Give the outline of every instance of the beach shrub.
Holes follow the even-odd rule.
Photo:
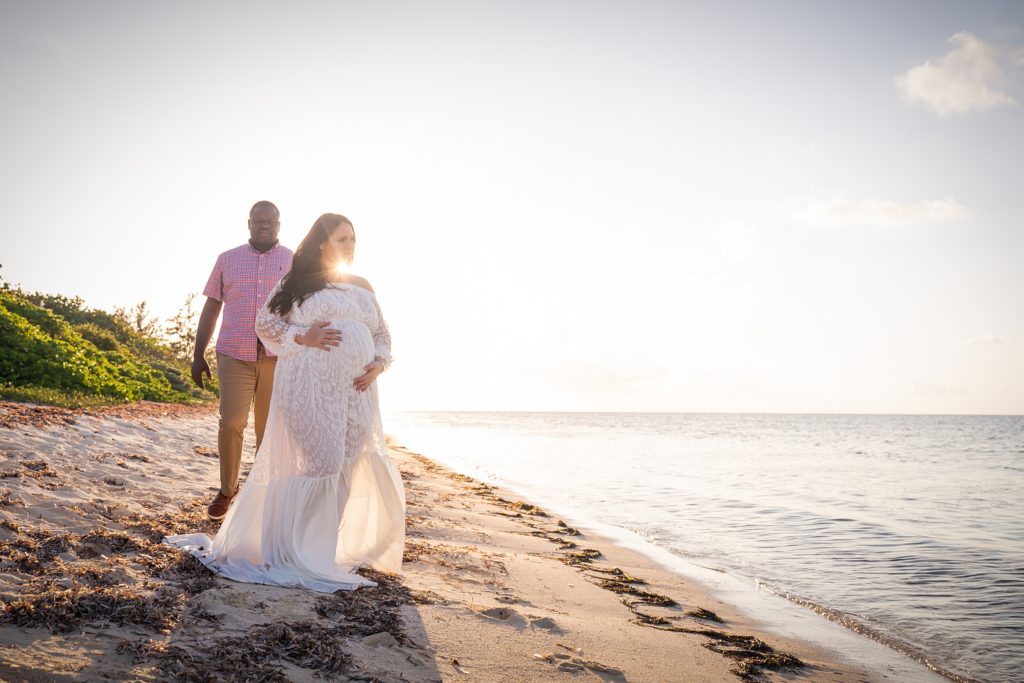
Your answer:
[[[50,405],[74,409],[85,409],[116,405],[124,402],[119,399],[89,394],[77,391],[30,386],[18,386],[10,384],[0,384],[0,400]]]
[[[80,323],[73,326],[75,331],[102,351],[111,351],[116,350],[121,347],[121,344],[111,331],[103,328],[93,322]]]
[[[0,384],[8,389],[32,387],[61,390],[77,395],[102,397],[118,401],[147,400],[169,402],[185,402],[211,399],[214,393],[197,389],[188,378],[188,369],[166,343],[154,336],[155,322],[146,320],[144,304],[133,310],[138,316],[133,321],[129,312],[119,311],[112,314],[95,309],[86,309],[81,299],[59,295],[27,294],[5,284],[0,291]]]

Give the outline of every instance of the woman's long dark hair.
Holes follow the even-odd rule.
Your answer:
[[[323,269],[320,246],[329,239],[337,227],[343,223],[353,225],[344,215],[327,213],[317,219],[294,253],[291,269],[281,281],[281,288],[271,299],[268,306],[269,310],[283,317],[295,306],[299,305],[314,293],[324,288],[327,283],[327,272]]]

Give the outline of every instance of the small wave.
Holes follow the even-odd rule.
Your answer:
[[[951,671],[934,662],[930,657],[919,649],[906,642],[882,633],[854,616],[791,593],[774,590],[765,583],[758,581],[758,587],[811,610],[831,621],[839,624],[852,631],[882,644],[922,664],[932,671],[957,683],[981,683],[979,680]]]

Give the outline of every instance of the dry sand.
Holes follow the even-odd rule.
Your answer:
[[[0,679],[14,681],[114,680],[461,681],[499,682],[530,681],[866,681],[872,678],[807,645],[758,632],[755,625],[690,582],[603,538],[572,529],[542,510],[401,448],[391,450],[408,488],[408,536],[402,577],[369,573],[381,586],[328,595],[293,589],[238,583],[214,576],[192,558],[159,543],[164,534],[216,529],[205,520],[204,504],[217,490],[216,416],[211,408],[187,409],[148,404],[84,413],[0,402]]]

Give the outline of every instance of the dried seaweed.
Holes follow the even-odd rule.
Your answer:
[[[399,607],[413,602],[413,597],[408,589],[396,578],[390,575],[367,570],[362,572],[379,584],[375,589],[350,591],[339,591],[333,594],[318,597],[313,608],[319,617],[330,620],[346,637],[362,637],[386,631],[401,642],[408,642],[402,630]]]
[[[407,539],[405,543],[403,554],[403,563],[409,563],[421,561],[424,557],[429,555],[431,551],[429,545],[418,541]]]
[[[115,531],[100,527],[92,530],[80,537],[79,542],[89,544],[100,544],[114,553],[121,553],[132,551],[146,550],[152,547],[152,542],[145,540],[139,539],[123,531]]]
[[[775,651],[771,646],[754,636],[735,634],[708,628],[695,628],[673,625],[666,619],[644,614],[632,609],[636,617],[632,622],[640,625],[667,631],[698,635],[707,637],[710,641],[702,644],[706,648],[736,661],[738,665],[731,671],[744,681],[759,681],[759,674],[766,669],[776,670],[801,668],[806,664],[790,654]]]
[[[557,524],[559,528],[556,533],[575,536],[581,535],[579,531],[576,529],[567,525],[564,521],[558,519]]]
[[[132,655],[135,663],[154,659],[163,677],[178,681],[242,680],[247,681],[288,681],[282,662],[287,662],[314,672],[319,676],[336,676],[350,670],[352,663],[345,644],[351,639],[387,632],[401,642],[409,642],[401,629],[400,607],[417,599],[396,577],[367,569],[364,574],[379,584],[376,588],[344,591],[318,597],[314,609],[320,620],[283,621],[250,629],[244,636],[221,638],[196,645],[189,650],[162,642],[145,639],[121,641],[118,653]]]
[[[601,552],[595,549],[583,548],[578,550],[574,550],[563,554],[559,559],[566,564],[573,566],[588,564],[594,560],[602,556]]]
[[[447,604],[448,602],[443,596],[433,591],[426,590],[422,591],[418,590],[410,590],[410,595],[411,599],[414,604],[435,604],[439,603],[443,604]]]
[[[171,552],[163,556],[164,560],[151,566],[151,570],[156,569],[156,576],[161,579],[175,582],[184,593],[190,595],[195,595],[220,585],[215,574],[214,574],[194,556],[168,548]]]
[[[599,579],[598,585],[605,589],[616,593],[628,595],[637,598],[637,602],[654,606],[670,607],[679,605],[676,601],[664,595],[653,593],[636,588],[633,584],[613,579]]]
[[[219,458],[219,453],[217,449],[208,447],[200,446],[195,446],[193,449],[194,452],[199,455],[211,458]]]
[[[726,640],[716,640],[703,644],[706,648],[736,661],[737,665],[732,671],[741,679],[747,681],[757,681],[761,672],[766,669],[775,670],[790,670],[804,667],[805,663],[799,659],[787,653],[776,652],[769,646],[758,639],[751,636],[737,636],[732,639]]]
[[[0,623],[7,623],[22,627],[44,627],[55,633],[67,633],[85,624],[98,621],[110,621],[120,625],[128,623],[145,626],[157,631],[166,631],[176,623],[173,616],[182,598],[171,590],[145,594],[123,586],[87,586],[73,582],[71,588],[61,588],[51,581],[34,592],[5,603],[0,608]]]
[[[143,638],[134,641],[125,639],[122,639],[116,647],[115,651],[119,654],[124,655],[131,655],[134,663],[138,664],[144,662],[148,657],[161,656],[167,652],[168,648],[168,642]]]
[[[40,587],[44,588],[57,577],[56,584],[64,588],[69,588],[76,583],[87,586],[110,586],[123,585],[136,582],[127,574],[131,563],[123,558],[113,557],[105,558],[101,561],[89,560],[79,560],[72,563],[59,562],[56,566],[48,569],[42,580],[35,578],[29,587]]]
[[[45,563],[51,562],[56,556],[70,549],[74,540],[74,535],[65,533],[52,534],[36,531],[29,531],[9,540],[0,541],[0,568],[17,567],[18,571],[31,574],[38,574],[43,571]]]
[[[523,501],[512,501],[499,497],[494,496],[492,501],[515,511],[536,516],[546,517],[549,514],[537,506]]]
[[[26,531],[12,539],[0,542],[0,567],[30,574],[36,577],[21,587],[21,596],[5,599],[0,606],[0,622],[26,626],[41,626],[57,633],[64,633],[96,621],[136,624],[163,632],[174,626],[188,597],[218,585],[215,576],[194,558],[155,541],[162,538],[164,529],[185,523],[180,517],[190,518],[192,514],[187,510],[178,515],[168,515],[156,520],[130,519],[138,535],[126,531],[96,528],[83,535],[35,530]],[[171,585],[147,584],[141,588],[125,585],[138,583],[131,573],[132,566]],[[60,554],[73,551],[82,559],[69,563],[55,561]]]
[[[597,572],[615,577],[615,580],[622,582],[643,585],[648,583],[641,578],[630,575],[626,573],[618,567],[601,567],[592,565],[586,568],[586,571]]]
[[[280,657],[270,657],[259,641],[246,638],[231,638],[217,641],[213,647],[187,649],[169,644],[162,652],[154,648],[146,652],[148,656],[157,660],[160,671],[165,680],[188,683],[209,683],[220,680],[243,681],[250,683],[284,682],[288,680],[279,662]]]
[[[633,612],[635,616],[631,621],[633,623],[644,626],[671,626],[672,622],[668,619],[640,612],[634,609]]]
[[[174,513],[162,513],[154,515],[132,515],[117,520],[129,530],[140,534],[151,542],[160,543],[165,536],[195,532],[206,533],[211,536],[215,534],[218,527],[216,523],[209,520],[205,510],[206,504],[200,500],[193,500],[178,512]]]
[[[19,506],[23,506],[25,505],[24,501],[19,498],[15,497],[12,491],[5,489],[0,489],[0,507]]]
[[[713,611],[702,608],[686,611],[686,615],[694,618],[723,623],[723,620]]]
[[[51,468],[47,462],[43,460],[38,460],[34,461],[25,461],[20,464],[29,471],[23,475],[35,478],[46,477],[58,477],[57,472]]]

